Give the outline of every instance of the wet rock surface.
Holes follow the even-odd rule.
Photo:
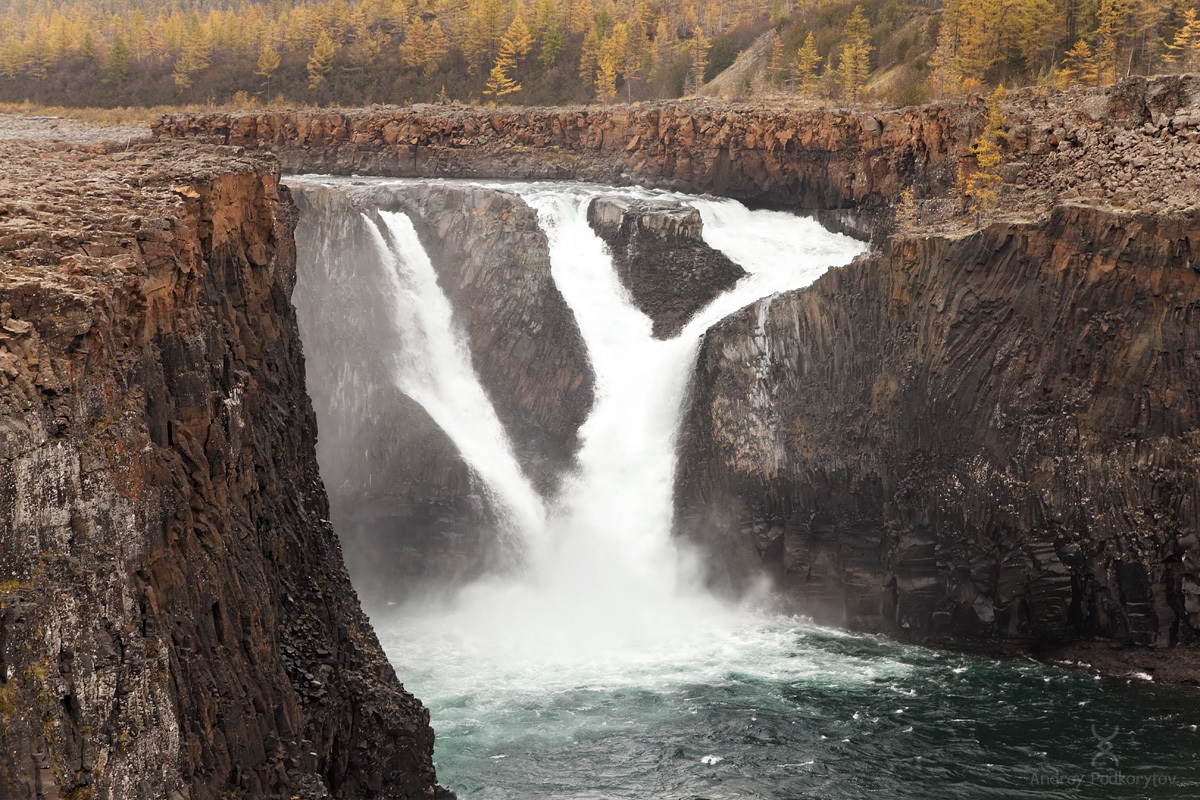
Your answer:
[[[290,298],[294,279],[293,208],[273,162],[232,149],[173,144],[81,147],[0,142],[5,168],[0,203],[0,708],[0,796],[18,798],[426,797],[435,780],[428,714],[399,684],[363,614],[342,564],[314,454],[315,419],[304,389],[303,358]]]
[[[1200,627],[1195,569],[1199,553],[1196,471],[1200,457],[1193,431],[1200,407],[1200,344],[1195,323],[1200,309],[1200,279],[1191,245],[1200,234],[1196,213],[1169,215],[1124,214],[1068,205],[1037,224],[998,223],[961,237],[897,237],[885,251],[826,274],[810,287],[744,310],[711,329],[701,352],[678,476],[679,528],[721,555],[719,581],[735,586],[764,564],[806,609],[826,619],[928,641],[1055,643],[1094,637],[1129,646],[1195,645]]]
[[[698,210],[676,201],[601,197],[592,201],[588,209],[588,223],[608,245],[616,271],[637,306],[653,320],[655,337],[665,340],[676,336],[693,315],[735,284],[746,273],[743,269],[704,242],[702,232],[703,224]]]
[[[155,134],[272,148],[288,169],[426,176],[580,179],[706,192],[815,213],[826,225],[872,239],[881,251],[769,305],[761,331],[757,307],[736,315],[711,332],[699,362],[679,473],[680,529],[710,547],[715,580],[734,587],[765,563],[812,614],[918,639],[1062,652],[1082,636],[1157,657],[1179,643],[1176,675],[1197,675],[1189,659],[1197,622],[1195,451],[1196,208],[1200,208],[1200,76],[1137,77],[1101,89],[1023,89],[1009,94],[1000,206],[982,232],[969,233],[955,195],[959,163],[970,165],[970,144],[983,131],[986,103],[980,96],[904,109],[854,111],[742,106],[702,101],[584,109],[472,109],[454,106],[171,116],[154,123]],[[915,219],[892,239],[892,206],[906,187],[916,195]]]

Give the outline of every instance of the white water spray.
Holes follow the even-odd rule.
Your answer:
[[[507,185],[536,209],[548,240],[554,281],[576,317],[595,376],[595,404],[581,431],[575,473],[567,478],[545,527],[526,532],[530,571],[518,579],[492,578],[464,588],[449,606],[402,614],[396,634],[425,641],[432,652],[455,655],[452,662],[499,667],[511,680],[553,669],[619,671],[637,665],[672,663],[686,652],[702,662],[728,647],[729,634],[747,625],[747,613],[714,599],[699,584],[696,570],[671,536],[676,441],[686,387],[702,333],[712,324],[758,298],[809,283],[831,265],[849,261],[863,246],[821,229],[816,223],[778,212],[751,212],[736,202],[675,196],[701,212],[707,242],[741,265],[749,274],[694,317],[677,337],[665,341],[652,338],[652,322],[636,308],[615,273],[609,252],[587,222],[586,210],[593,197],[614,192],[557,185]],[[511,485],[491,480],[478,464],[506,462],[509,477],[520,472],[511,458],[471,454],[467,431],[446,429],[478,472],[513,508],[527,505],[523,477],[516,498],[507,498]],[[401,248],[433,275],[415,237]],[[495,450],[497,438],[489,437],[485,447]]]
[[[458,448],[463,457],[482,480],[492,496],[494,506],[516,535],[535,542],[545,530],[545,510],[542,500],[522,472],[503,427],[473,369],[464,334],[455,328],[450,302],[437,283],[437,275],[409,217],[399,212],[377,211],[388,238],[368,216],[362,215],[383,265],[393,309],[393,319],[400,332],[403,346],[397,349],[395,381],[399,389],[421,405]]]

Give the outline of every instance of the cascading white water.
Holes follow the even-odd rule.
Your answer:
[[[394,312],[392,317],[401,334],[402,346],[395,351],[396,383],[400,390],[419,403],[450,438],[493,496],[493,504],[515,534],[535,541],[545,529],[545,510],[542,500],[522,472],[503,427],[473,369],[463,333],[456,330],[450,302],[438,284],[437,275],[409,217],[399,212],[377,211],[383,230],[366,215],[362,215],[381,261]]]
[[[502,188],[520,195],[537,211],[550,248],[553,278],[578,322],[595,376],[595,404],[581,431],[577,465],[549,514],[547,536],[529,536],[530,571],[518,579],[486,579],[461,591],[452,605],[405,619],[406,636],[437,640],[436,652],[456,652],[463,663],[500,662],[508,669],[537,673],[551,665],[576,667],[669,662],[692,648],[726,647],[716,630],[732,631],[743,623],[745,612],[714,599],[699,585],[688,558],[671,536],[676,437],[686,385],[702,333],[713,323],[760,297],[809,283],[831,265],[846,262],[863,248],[859,242],[827,232],[811,221],[776,212],[752,212],[736,202],[676,196],[701,211],[707,241],[743,266],[749,275],[695,316],[678,337],[665,341],[653,338],[651,321],[636,308],[614,272],[611,256],[585,218],[589,202],[602,191],[564,185],[507,185]],[[427,627],[420,634],[407,626]]]

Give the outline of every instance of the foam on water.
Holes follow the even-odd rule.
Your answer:
[[[527,681],[541,686],[549,677],[574,682],[596,679],[643,682],[655,675],[687,674],[699,664],[726,665],[733,656],[759,649],[751,640],[773,630],[774,622],[717,600],[699,586],[691,560],[672,537],[675,444],[686,386],[702,333],[715,322],[748,303],[775,292],[807,284],[832,265],[845,262],[863,249],[860,243],[788,214],[750,211],[736,202],[676,196],[701,210],[707,239],[743,266],[749,275],[703,310],[671,341],[653,339],[651,321],[635,307],[616,275],[608,249],[587,223],[586,210],[597,190],[557,186],[507,186],[535,208],[549,244],[553,278],[578,322],[595,376],[595,404],[581,431],[575,469],[550,512],[546,536],[528,537],[531,570],[517,580],[491,579],[466,588],[450,604],[405,616],[408,637],[437,642],[432,652],[455,652],[455,660],[502,671],[509,686]],[[761,642],[778,643],[777,631]],[[420,668],[405,657],[405,668]]]

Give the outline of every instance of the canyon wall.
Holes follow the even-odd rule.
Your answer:
[[[347,110],[252,111],[231,113],[184,113],[161,116],[151,127],[158,138],[197,138],[229,145],[271,149],[287,171],[415,177],[588,180],[619,185],[634,184],[735,197],[754,203],[820,212],[828,223],[852,226],[865,235],[874,217],[856,218],[833,211],[888,207],[907,186],[920,197],[937,197],[954,188],[959,162],[983,127],[984,100],[973,97],[903,109],[860,110],[795,108],[784,105],[733,105],[704,100],[582,108],[478,108],[455,105],[425,105]],[[1057,91],[1042,87],[1011,92],[1007,102],[1006,176],[1019,206],[1047,208],[1061,193],[1129,201],[1143,206],[1167,201],[1161,190],[1174,184],[1133,183],[1135,177],[1174,157],[1194,157],[1200,131],[1196,102],[1200,94],[1200,76],[1137,77],[1106,88]],[[1177,133],[1181,150],[1168,158],[1143,148]],[[1105,156],[1123,156],[1121,137],[1135,131],[1137,152],[1106,170]]]
[[[109,149],[5,142],[0,215],[0,713],[0,796],[8,798],[161,798],[195,800],[230,797],[425,797],[436,791],[428,713],[398,682],[362,612],[341,560],[314,454],[316,423],[305,389],[302,350],[290,297],[295,277],[294,210],[272,160],[194,145],[132,144]]]
[[[997,223],[965,236],[897,236],[885,250],[824,275],[810,288],[760,302],[711,329],[700,353],[678,475],[679,529],[719,554],[714,580],[736,586],[764,563],[807,611],[830,621],[921,638],[1045,641],[1094,636],[1140,645],[1194,644],[1200,627],[1200,390],[1200,222],[1195,213],[1148,216],[1064,205],[1037,223]]]

